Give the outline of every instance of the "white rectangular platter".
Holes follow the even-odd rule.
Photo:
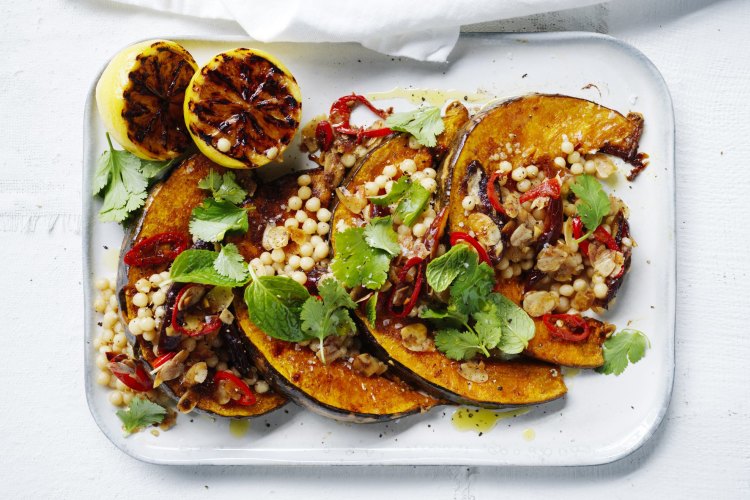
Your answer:
[[[230,432],[230,420],[202,415],[179,415],[177,426],[157,437],[146,431],[126,438],[104,389],[96,385],[93,342],[97,326],[91,303],[95,277],[114,277],[123,233],[121,226],[96,221],[100,201],[90,198],[92,173],[97,159],[105,147],[104,129],[96,111],[92,87],[86,108],[83,169],[84,259],[86,392],[92,415],[106,436],[124,452],[143,461],[170,464],[419,464],[514,465],[586,465],[606,463],[628,455],[649,439],[663,418],[671,397],[674,363],[675,266],[674,215],[674,124],[670,95],[657,69],[638,50],[607,36],[585,33],[462,35],[447,64],[423,63],[374,53],[354,44],[263,44],[241,39],[202,40],[177,38],[194,56],[200,66],[219,51],[246,45],[267,50],[283,61],[297,78],[303,94],[303,122],[325,112],[337,97],[354,92],[366,94],[398,88],[455,90],[469,98],[469,106],[479,106],[472,96],[510,97],[535,92],[565,94],[589,99],[624,113],[637,110],[646,118],[641,150],[649,154],[651,164],[633,184],[625,180],[621,170],[612,188],[631,208],[631,229],[639,247],[634,252],[631,272],[606,319],[622,328],[628,325],[646,332],[652,344],[645,358],[618,377],[587,371],[565,377],[570,392],[563,400],[532,408],[525,414],[499,420],[496,428],[484,433],[457,431],[451,419],[456,407],[441,406],[425,414],[388,423],[363,425],[336,423],[289,404],[285,408],[252,421],[246,433]],[[379,101],[377,105],[408,109],[414,105],[402,99]],[[286,155],[286,165],[305,168],[302,155]]]

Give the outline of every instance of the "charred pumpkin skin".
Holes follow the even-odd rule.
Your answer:
[[[192,209],[203,202],[206,197],[206,192],[198,188],[198,182],[207,175],[211,169],[223,173],[228,171],[199,154],[187,159],[170,173],[169,177],[152,189],[141,216],[124,239],[121,256],[127,252],[135,242],[162,232],[170,231],[189,234],[188,226]],[[205,388],[207,395],[194,389],[192,399],[198,403],[195,408],[226,417],[256,417],[274,410],[286,404],[287,399],[278,393],[256,394],[256,404],[249,406],[243,406],[233,402],[221,406],[210,397],[211,385]],[[168,269],[169,264],[142,267],[126,266],[121,260],[118,272],[118,287],[121,310],[126,323],[137,315],[137,308],[132,303],[132,298],[136,292],[134,284],[139,280]],[[137,348],[142,359],[152,366],[156,357],[151,348],[138,337]],[[185,392],[176,379],[163,384],[176,399],[180,399]],[[249,174],[237,171],[238,182],[242,183],[243,175],[250,179]]]
[[[617,156],[631,163],[638,162],[637,151],[644,121],[640,114],[631,113],[626,116],[590,101],[566,96],[533,94],[503,102],[474,116],[452,148],[451,157],[446,158],[442,178],[449,201],[449,231],[463,231],[468,219],[462,206],[462,200],[468,194],[465,179],[472,163],[478,161],[489,178],[498,162],[489,159],[501,148],[508,155],[505,159],[515,166],[532,164],[556,172],[553,160],[559,153],[562,135],[566,134],[577,150],[584,152],[601,152]],[[553,337],[540,320],[535,320],[536,332],[525,353],[534,358],[573,367],[594,368],[603,365],[602,344],[614,329],[613,325],[587,318],[593,334],[584,342],[569,342]],[[519,277],[497,283],[501,292],[517,303],[521,302],[523,285]],[[505,147],[506,142],[513,145],[509,153]]]
[[[585,318],[591,333],[585,341],[577,342],[572,342],[557,338],[551,334],[540,318],[534,318],[535,334],[524,352],[527,356],[537,359],[570,367],[583,368],[595,368],[601,366],[604,362],[602,351],[602,345],[615,329],[614,325],[591,318]],[[501,283],[497,290],[520,306],[523,294],[523,284],[516,280],[509,280]]]
[[[387,359],[402,377],[437,398],[445,399],[454,403],[476,405],[495,408],[499,407],[541,403],[561,397],[566,393],[565,385],[557,367],[531,360],[504,361],[487,359],[483,361],[490,380],[483,383],[472,383],[460,374],[460,362],[451,360],[438,351],[426,352],[412,352],[403,345],[399,330],[395,324],[406,325],[414,321],[390,317],[385,308],[379,307],[376,325],[369,324],[364,314],[358,313],[359,321],[366,326],[365,335],[381,359]],[[406,158],[414,159],[418,170],[432,166],[433,151],[426,148],[416,150],[408,147],[408,135],[403,134],[390,138],[364,158],[348,182],[347,187],[350,191],[381,174],[386,165],[399,163]],[[449,106],[445,120],[446,130],[438,139],[438,149],[450,143],[468,120],[468,114],[463,106]],[[335,249],[335,227],[340,220],[350,223],[355,216],[340,203],[334,211],[332,226],[334,230],[332,241]],[[447,199],[438,193],[437,212]],[[445,174],[441,171],[438,178]]]
[[[385,376],[366,377],[354,371],[347,359],[339,359],[327,364],[322,363],[311,350],[293,343],[271,338],[258,328],[250,319],[243,300],[239,297],[235,302],[238,324],[248,339],[259,371],[271,385],[297,403],[320,415],[342,421],[360,423],[386,421],[425,411],[441,402],[414,390],[402,381],[386,372]],[[268,222],[283,220],[284,210],[280,208],[298,189],[296,175],[292,174],[259,186],[249,203],[249,231],[244,237],[232,239],[246,260],[258,257],[264,250],[261,244],[263,232]],[[328,206],[332,198],[332,182],[338,174],[318,169],[305,171],[311,176],[312,195],[321,199],[321,206]],[[322,271],[313,269],[307,276],[315,282]],[[286,252],[296,252],[299,246],[291,240]]]

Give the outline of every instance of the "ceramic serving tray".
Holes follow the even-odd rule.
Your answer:
[[[674,123],[670,96],[660,73],[641,52],[611,37],[587,33],[462,35],[447,64],[425,63],[378,54],[354,44],[263,44],[241,39],[174,39],[186,47],[201,66],[217,52],[241,46],[257,47],[276,55],[294,73],[303,93],[303,122],[323,113],[337,97],[354,92],[379,97],[378,105],[410,110],[416,102],[458,98],[476,109],[490,101],[534,92],[559,93],[589,99],[622,112],[642,112],[646,123],[640,149],[648,154],[652,163],[633,184],[626,181],[621,171],[609,187],[631,207],[631,228],[638,245],[634,252],[631,271],[607,319],[621,328],[629,325],[646,333],[652,344],[645,358],[616,378],[591,371],[567,371],[568,396],[559,401],[495,416],[496,427],[481,433],[454,424],[456,407],[444,406],[396,422],[360,425],[339,423],[313,414],[291,403],[276,412],[250,421],[249,426],[201,414],[179,415],[176,427],[157,436],[145,431],[125,438],[105,389],[95,385],[95,351],[91,345],[97,329],[92,303],[94,278],[115,276],[123,230],[118,224],[97,222],[100,201],[89,196],[95,164],[106,145],[103,125],[97,113],[92,85],[85,111],[83,178],[85,331],[85,384],[90,411],[104,434],[120,449],[139,460],[168,464],[455,464],[478,465],[589,465],[609,462],[628,455],[650,438],[663,417],[669,403],[673,381],[675,292]],[[286,154],[284,167],[304,168],[306,160],[299,154]],[[419,89],[441,89],[446,93],[423,92]]]

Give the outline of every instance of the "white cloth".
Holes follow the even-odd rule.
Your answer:
[[[436,62],[446,61],[458,38],[461,25],[497,20],[580,7],[602,2],[602,0],[429,0],[425,1],[379,0],[368,2],[350,0],[115,0],[123,3],[203,18],[236,20],[253,39],[265,42],[358,42],[368,48],[386,54]]]

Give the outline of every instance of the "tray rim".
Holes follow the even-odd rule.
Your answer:
[[[505,463],[481,457],[455,459],[446,457],[416,457],[406,458],[398,456],[370,459],[355,457],[337,460],[333,458],[294,459],[267,457],[231,457],[188,459],[161,459],[140,452],[129,444],[121,435],[113,435],[101,421],[92,401],[93,394],[90,390],[93,363],[88,340],[92,334],[90,321],[84,321],[84,388],[88,409],[98,428],[113,445],[127,455],[142,462],[160,465],[251,465],[320,466],[339,465],[350,466],[373,465],[438,465],[516,467],[577,467],[603,465],[624,459],[637,451],[652,438],[663,422],[672,400],[675,367],[677,240],[676,236],[675,125],[673,101],[664,77],[652,61],[642,52],[633,46],[615,37],[606,34],[581,31],[557,32],[460,32],[460,38],[510,39],[540,41],[589,41],[611,45],[639,61],[650,74],[663,98],[667,113],[665,117],[668,130],[668,142],[665,146],[666,162],[670,167],[667,182],[671,192],[668,234],[672,243],[665,246],[668,261],[672,263],[666,288],[668,299],[667,322],[672,326],[665,338],[668,357],[667,382],[659,410],[655,415],[642,421],[647,427],[638,440],[615,453],[591,459],[579,459],[571,462],[531,463]],[[92,127],[92,112],[95,107],[95,86],[108,61],[103,64],[88,88],[84,112],[82,172],[82,214],[85,219],[82,237],[82,266],[84,319],[90,314],[92,282],[87,261],[94,224],[89,220],[94,198],[90,194],[92,164],[88,150]],[[220,35],[214,36],[177,35],[167,37],[171,40],[214,43],[253,43],[268,44],[240,35]],[[331,45],[360,45],[354,42],[322,42]],[[161,37],[148,37],[130,42],[128,45]],[[436,65],[448,63],[424,62]]]

